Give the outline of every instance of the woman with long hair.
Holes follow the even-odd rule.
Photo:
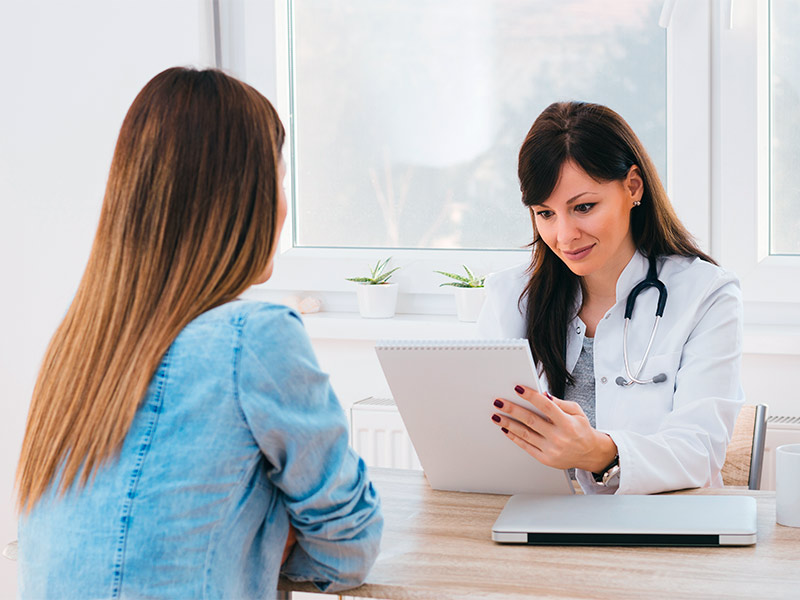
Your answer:
[[[348,446],[346,419],[324,373],[319,368],[299,317],[286,307],[236,299],[248,286],[268,280],[287,208],[282,186],[284,129],[272,105],[253,88],[219,71],[171,68],[155,76],[139,93],[125,117],[115,150],[95,240],[78,290],[44,357],[33,394],[18,470],[20,595],[24,598],[209,597],[272,597],[279,573],[332,590],[359,585],[376,557],[382,526],[379,504],[362,462]]]
[[[527,338],[548,393],[515,386],[515,393],[534,407],[531,411],[503,398],[494,399],[492,418],[504,435],[545,465],[572,470],[586,493],[651,493],[684,488],[723,485],[720,472],[737,413],[744,400],[739,374],[742,332],[742,303],[738,281],[699,249],[676,215],[649,156],[629,125],[609,107],[579,102],[564,102],[552,104],[536,119],[520,149],[518,170],[523,202],[529,209],[534,231],[532,263],[526,268],[514,268],[492,275],[487,282],[487,301],[478,324],[483,336]]]

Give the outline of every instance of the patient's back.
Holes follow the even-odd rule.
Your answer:
[[[61,499],[52,486],[27,517],[20,518],[20,592],[23,597],[271,597],[275,589],[290,518],[309,527],[303,548],[295,551],[284,569],[300,578],[331,582],[339,588],[358,584],[375,558],[381,525],[378,501],[360,460],[347,446],[346,420],[326,376],[319,369],[299,318],[286,307],[236,300],[200,315],[181,332],[161,361],[117,458],[102,466],[84,489],[74,484]],[[326,523],[325,537],[319,533],[321,523]]]

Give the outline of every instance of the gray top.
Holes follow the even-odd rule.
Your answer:
[[[596,427],[595,418],[595,383],[593,353],[593,338],[584,337],[582,349],[572,374],[575,384],[567,384],[565,389],[564,400],[578,403],[586,414],[592,427]]]

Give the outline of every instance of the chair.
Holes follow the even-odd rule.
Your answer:
[[[766,430],[766,405],[746,405],[742,407],[735,423],[733,434],[728,446],[725,461],[721,471],[724,485],[729,486],[745,486],[752,490],[760,489],[762,465],[763,461]]]

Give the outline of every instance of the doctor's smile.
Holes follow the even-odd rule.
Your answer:
[[[562,249],[561,251],[569,260],[578,261],[586,258],[594,247],[594,244],[572,251]]]

